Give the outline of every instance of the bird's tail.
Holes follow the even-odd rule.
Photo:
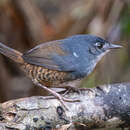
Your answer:
[[[0,53],[7,57],[11,59],[17,63],[23,64],[24,62],[23,58],[22,57],[22,53],[21,53],[18,51],[6,46],[7,45],[5,45],[1,43],[0,44]]]

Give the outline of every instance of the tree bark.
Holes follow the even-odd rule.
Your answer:
[[[76,129],[80,129],[85,130],[83,129],[104,128],[119,128],[130,127],[130,83],[121,83],[117,84],[111,84],[107,85],[99,86],[95,88],[91,89],[91,91],[82,89],[80,93],[74,92],[69,92],[69,93],[65,95],[65,97],[73,99],[80,99],[80,102],[74,102],[72,103],[66,102],[67,107],[68,105],[69,110],[66,110],[62,105],[57,99],[51,99],[48,95],[47,97],[39,96],[30,97],[19,99],[8,101],[0,104],[0,129],[4,129],[6,130],[10,129],[27,130],[44,129],[42,130],[60,129],[64,130],[68,128],[70,129],[68,130]]]

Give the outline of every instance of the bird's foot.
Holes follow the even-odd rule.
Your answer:
[[[55,97],[59,100],[66,110],[70,110],[69,109],[65,103],[66,102],[78,102],[81,100],[73,99],[69,99],[62,96],[58,93],[54,91],[53,90],[48,88],[45,86],[41,84],[36,80],[33,80],[33,83],[38,86],[42,88],[50,93],[54,96],[53,99]],[[51,99],[52,97],[49,98],[49,97],[46,99]]]
[[[66,90],[64,94],[63,93],[64,96],[71,92],[76,92],[80,94],[81,92],[79,88],[71,87],[65,87]]]
[[[81,94],[81,91],[89,91],[93,92],[94,91],[90,88],[77,88],[72,86],[69,86],[65,87],[66,89],[65,93],[62,95],[65,95],[72,91],[73,92],[77,92],[77,93]]]
[[[79,88],[81,91],[85,90],[83,91],[88,91],[93,92],[93,89],[91,88]]]
[[[81,94],[81,91],[89,91],[93,92],[93,89],[89,88],[79,88],[81,84],[82,79],[77,79],[77,80],[66,82],[63,83],[58,85],[57,88],[65,88],[66,90],[64,94],[65,95],[70,92],[72,91],[73,92],[79,92],[77,93]]]
[[[69,109],[65,103],[66,102],[80,102],[80,100],[78,99],[71,99],[63,97],[65,95],[62,96],[58,93],[50,89],[51,91],[52,92],[48,91],[53,95],[52,97],[48,97],[48,99],[52,99],[57,98],[59,100],[66,110],[70,110]]]

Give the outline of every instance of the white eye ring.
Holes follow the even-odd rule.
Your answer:
[[[104,45],[104,43],[97,42],[95,45],[98,49],[102,49]]]

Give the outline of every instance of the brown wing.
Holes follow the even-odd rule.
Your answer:
[[[62,42],[61,40],[56,40],[58,41],[49,42],[41,44],[37,46],[23,54],[23,59],[28,63],[37,65],[42,66],[46,68],[60,71],[72,71],[71,65],[69,66],[67,65],[71,63],[67,63],[66,62],[63,57],[68,55],[68,53],[64,50],[63,50],[61,46]],[[71,60],[69,61],[71,62]]]

